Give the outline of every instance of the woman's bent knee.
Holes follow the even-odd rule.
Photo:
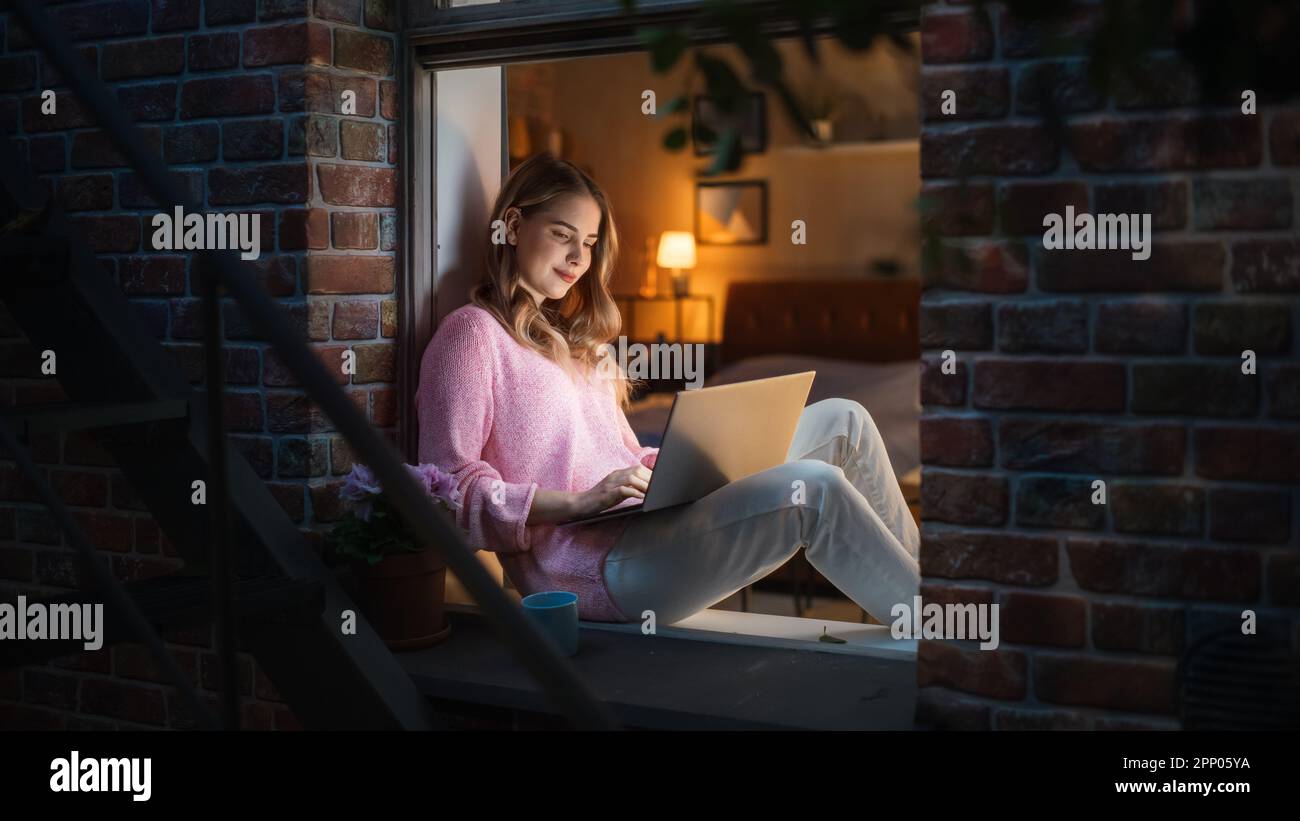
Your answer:
[[[792,467],[789,472],[793,498],[797,490],[802,490],[804,499],[800,504],[820,504],[821,497],[832,494],[842,494],[854,490],[852,484],[845,475],[841,467],[821,460],[813,459],[804,459],[786,463],[786,467]]]
[[[865,429],[875,429],[875,423],[869,412],[862,404],[855,400],[842,397],[831,397],[813,404],[808,408],[818,408],[817,412],[829,414],[847,419],[848,429],[853,430],[860,426]]]
[[[791,468],[790,473],[808,481],[816,481],[826,485],[833,484],[845,476],[841,467],[819,459],[799,459],[787,463],[783,466]]]
[[[752,512],[769,511],[778,509],[811,504],[819,506],[823,495],[836,489],[851,485],[840,467],[817,459],[799,459],[784,463],[732,483],[729,488],[743,492],[745,503]]]

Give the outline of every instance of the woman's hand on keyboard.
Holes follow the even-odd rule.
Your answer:
[[[588,490],[577,494],[575,514],[580,516],[599,512],[618,504],[629,498],[644,499],[652,473],[651,469],[639,464],[634,466],[613,471],[596,485]]]

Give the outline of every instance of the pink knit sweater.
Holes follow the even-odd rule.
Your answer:
[[[470,303],[444,318],[423,356],[417,401],[420,427],[419,458],[455,475],[462,502],[457,522],[468,531],[470,546],[497,552],[506,573],[523,595],[553,589],[577,593],[580,618],[599,621],[629,621],[609,597],[603,578],[603,561],[629,522],[626,517],[580,525],[525,525],[537,489],[586,491],[614,470],[641,463],[653,468],[659,448],[640,446],[608,383],[593,375],[583,386],[573,382],[558,364],[516,342],[490,313]]]

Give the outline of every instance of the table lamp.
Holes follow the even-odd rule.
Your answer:
[[[694,235],[687,231],[666,231],[661,234],[656,263],[661,267],[671,269],[672,275],[673,292],[676,297],[684,297],[689,295],[689,270],[696,266],[696,252]]]

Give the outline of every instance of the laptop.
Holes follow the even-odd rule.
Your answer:
[[[649,485],[643,499],[629,499],[604,511],[559,522],[559,526],[573,525],[650,512],[695,501],[734,481],[784,463],[815,375],[815,370],[693,390],[677,391]]]

